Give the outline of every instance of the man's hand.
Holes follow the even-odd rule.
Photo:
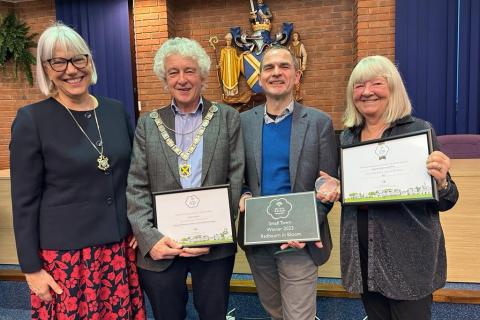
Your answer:
[[[183,252],[179,255],[182,257],[196,257],[202,255],[208,254],[210,251],[210,247],[197,247],[193,248],[183,248]]]
[[[299,249],[303,249],[305,247],[306,243],[292,240],[293,241],[288,241],[288,242],[281,245],[279,249],[284,250],[290,247],[293,248]],[[316,243],[315,241],[315,246],[318,248],[323,248],[323,245],[321,241],[317,241]]]
[[[293,248],[299,249],[303,249],[305,247],[306,243],[293,240],[292,240],[285,243],[280,246],[281,251],[282,250],[284,250],[290,247]]]
[[[153,260],[172,259],[179,255],[183,252],[182,245],[176,242],[172,239],[168,237],[164,237],[156,243],[149,252],[150,255]]]
[[[64,292],[61,288],[49,273],[42,269],[41,270],[33,273],[25,273],[26,280],[28,285],[32,292],[36,295],[42,300],[46,302],[50,302],[52,300],[52,296],[50,291],[50,287],[56,294],[61,294]]]
[[[244,213],[245,211],[245,200],[252,197],[252,194],[250,193],[244,193],[240,198],[239,205],[239,209],[240,213]]]
[[[323,203],[332,203],[339,200],[341,194],[340,185],[340,181],[324,172],[320,170],[319,178],[322,178],[324,182],[317,191],[316,198]]]

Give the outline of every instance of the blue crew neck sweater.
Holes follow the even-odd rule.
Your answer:
[[[261,196],[289,193],[291,192],[289,165],[290,143],[292,120],[292,116],[290,115],[278,123],[263,124],[262,137],[262,163]]]

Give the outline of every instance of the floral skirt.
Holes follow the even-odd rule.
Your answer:
[[[48,250],[41,250],[40,254],[44,264],[43,267],[55,280],[59,284],[63,291],[62,295],[57,295],[51,290],[53,301],[45,302],[31,292],[32,318],[44,320],[59,319],[109,320],[114,319],[135,320],[146,319],[143,294],[139,284],[137,269],[135,262],[135,251],[127,245],[129,241],[125,238],[122,242],[95,247],[89,247],[77,250],[64,251]]]

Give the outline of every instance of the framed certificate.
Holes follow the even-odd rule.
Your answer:
[[[319,241],[320,239],[315,192],[309,192],[295,193],[260,197],[248,198],[245,203],[244,246],[253,245],[277,243],[284,243],[290,240],[297,240],[302,242],[309,241]]]
[[[367,141],[359,144],[341,147],[341,169],[342,205],[354,205],[374,203],[416,201],[433,201],[438,200],[438,193],[436,184],[433,177],[428,174],[426,166],[427,159],[432,150],[431,130],[424,130],[411,133],[383,139]]]
[[[161,233],[172,238],[186,247],[205,246],[209,246],[234,242],[234,227],[230,205],[230,197],[229,184],[191,189],[184,189],[172,191],[153,193],[153,199],[155,214],[155,222],[158,229]]]

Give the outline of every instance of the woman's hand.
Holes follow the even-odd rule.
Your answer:
[[[447,182],[446,178],[448,172],[450,168],[450,158],[443,153],[439,151],[433,151],[427,159],[427,164],[426,166],[429,174],[436,180],[437,185],[441,190],[443,186],[445,186]]]
[[[46,302],[50,302],[52,300],[52,296],[50,291],[50,287],[56,294],[61,294],[64,292],[61,288],[49,273],[42,269],[41,270],[33,273],[25,273],[26,280],[30,290],[42,300]]]
[[[320,171],[319,179],[323,179],[324,180],[323,184],[319,187],[317,191],[316,198],[323,203],[339,201],[341,193],[340,188],[340,181],[337,179],[328,175],[326,172]]]
[[[132,236],[130,241],[129,242],[129,246],[133,249],[135,250],[138,246],[138,243],[135,237],[136,236]]]

